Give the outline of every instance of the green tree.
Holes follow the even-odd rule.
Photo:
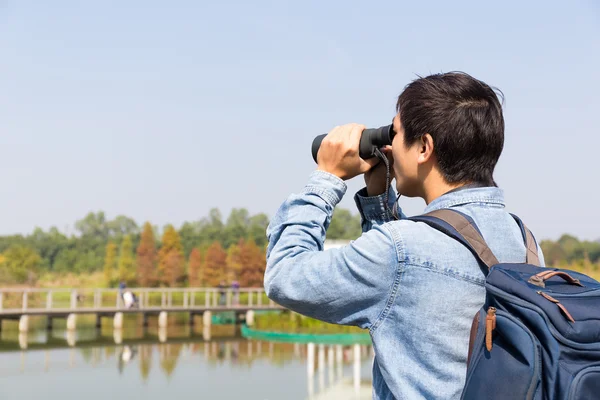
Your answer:
[[[159,252],[159,261],[158,270],[159,280],[162,285],[169,286],[173,286],[181,281],[184,276],[184,268],[183,247],[181,243],[179,235],[172,225],[168,225],[165,229],[162,240],[162,246]]]
[[[28,247],[18,246],[13,246],[6,250],[3,255],[3,266],[11,277],[18,283],[26,283],[31,285],[36,281],[37,277],[38,271],[42,263],[42,259],[34,249]]]
[[[157,256],[156,251],[154,232],[152,225],[147,221],[144,225],[139,246],[138,245],[136,261],[137,269],[137,279],[139,284],[143,287],[147,287],[154,286],[156,282],[156,260]]]
[[[249,217],[248,212],[245,208],[237,209],[234,208],[231,212],[227,220],[223,233],[223,239],[222,243],[225,249],[236,243],[241,239],[248,237]]]
[[[254,241],[259,247],[264,247],[267,243],[266,230],[268,226],[269,222],[269,217],[265,214],[261,213],[253,216],[250,218],[248,232],[248,238]]]
[[[349,210],[341,208],[336,208],[334,212],[329,226],[327,230],[327,238],[330,239],[352,240],[357,238],[361,235],[362,231],[360,223],[360,216],[356,217],[353,217]]]
[[[109,242],[106,246],[105,252],[104,267],[103,266],[104,280],[105,284],[109,287],[113,286],[114,282],[116,269],[117,265],[117,247],[115,243]]]
[[[133,246],[131,238],[128,234],[123,239],[121,245],[118,266],[118,270],[119,280],[123,281],[129,284],[134,283],[136,276],[134,265],[133,250]]]

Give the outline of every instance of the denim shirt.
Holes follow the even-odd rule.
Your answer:
[[[326,234],[334,209],[345,193],[346,185],[341,179],[321,171],[315,171],[301,193],[292,195],[285,201],[271,221],[267,231],[269,241],[264,285],[269,298],[295,312],[335,324],[355,325],[369,330],[376,355],[373,366],[373,399],[459,399],[466,376],[469,333],[473,317],[485,301],[484,276],[475,258],[469,250],[457,241],[423,223],[410,221],[401,213],[401,220],[391,220],[385,208],[385,195],[366,198],[364,189],[354,196],[362,218],[363,235],[346,246],[323,251]],[[526,250],[519,226],[505,209],[502,190],[495,187],[479,187],[450,192],[432,201],[423,212],[446,208],[454,208],[472,217],[489,246],[500,262],[525,263]],[[388,202],[393,205],[396,196],[391,192]],[[543,256],[540,250],[540,260],[543,266]]]

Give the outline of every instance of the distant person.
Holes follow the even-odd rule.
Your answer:
[[[236,280],[234,280],[231,285],[233,292],[233,305],[239,305],[239,293],[240,285],[238,281]]]
[[[541,267],[544,263],[540,249],[531,240],[527,249],[519,225],[506,209],[503,191],[497,187],[493,174],[503,148],[505,126],[501,104],[494,88],[464,73],[443,73],[417,79],[408,85],[398,98],[394,120],[392,145],[380,150],[389,158],[363,160],[359,156],[359,145],[364,126],[356,124],[337,126],[324,138],[317,156],[318,167],[300,193],[289,197],[273,217],[267,231],[269,241],[264,285],[269,298],[298,313],[333,323],[358,326],[369,330],[376,352],[373,368],[373,399],[459,399],[465,384],[470,331],[474,316],[485,302],[485,276],[476,257],[460,242],[425,223],[408,220],[401,210],[394,211],[397,197],[388,181],[386,160],[392,167],[390,173],[399,196],[424,198],[426,213],[437,211],[439,216],[453,216],[457,229],[478,233],[467,219],[452,211],[439,213],[444,209],[458,211],[471,218],[499,262],[524,263],[527,253],[538,254]],[[347,246],[322,251],[327,230],[335,209],[348,189],[345,181],[363,173],[366,186],[354,196],[362,221],[362,235]],[[533,170],[524,168],[523,175],[535,181]]]
[[[218,286],[220,296],[219,305],[225,305],[226,303],[226,286],[227,288],[225,281],[221,281]]]

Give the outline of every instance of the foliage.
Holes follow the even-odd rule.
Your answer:
[[[183,247],[178,233],[172,225],[168,225],[163,233],[162,244],[158,254],[159,261],[158,268],[158,279],[161,285],[166,286],[174,286],[180,283],[185,275],[184,272],[184,268]]]
[[[103,271],[105,284],[109,287],[112,286],[116,277],[115,276],[117,261],[116,254],[117,248],[116,244],[111,241],[106,246],[105,256],[104,263]]]
[[[227,254],[219,242],[214,242],[207,250],[205,258],[205,266],[204,277],[206,285],[213,287],[218,286],[221,281],[225,281],[226,275],[226,262]]]
[[[125,235],[122,241],[121,246],[118,265],[118,272],[119,280],[130,284],[134,283],[136,279],[136,273],[134,265],[133,250],[133,246],[130,235]]]
[[[156,285],[156,261],[157,257],[154,232],[152,225],[148,222],[145,222],[139,245],[136,252],[136,263],[137,277],[139,284],[143,287],[148,287]]]
[[[0,266],[8,278],[12,278],[17,283],[26,283],[30,285],[34,283],[38,277],[39,269],[42,263],[42,259],[36,251],[32,248],[18,245],[15,245],[6,250],[3,254]]]
[[[199,287],[203,285],[204,281],[204,260],[202,254],[198,248],[194,248],[190,253],[188,270],[189,285],[193,287]]]

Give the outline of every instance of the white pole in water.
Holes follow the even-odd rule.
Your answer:
[[[359,344],[355,344],[354,347],[354,377],[353,375],[354,380],[354,384],[355,394],[358,395],[360,391],[361,366],[361,348]]]
[[[314,373],[315,351],[315,343],[307,343],[307,372],[308,390],[309,398],[312,398],[314,394]]]
[[[29,320],[29,316],[27,315],[22,315],[19,320],[19,332],[23,333],[27,333],[28,331]]]
[[[328,362],[328,386],[332,386],[334,382],[334,350],[333,346],[329,345],[328,348],[327,360]]]
[[[113,328],[116,329],[122,329],[123,327],[123,314],[122,312],[118,312],[116,313],[115,313],[113,321]]]
[[[68,331],[72,331],[76,329],[76,314],[75,314],[72,313],[67,316],[66,325]]]
[[[158,320],[158,324],[159,328],[166,328],[167,326],[167,313],[166,311],[162,311],[159,313]]]
[[[341,380],[343,376],[343,350],[342,345],[336,345],[336,360],[337,376],[338,380]]]
[[[319,391],[323,391],[325,388],[324,370],[325,368],[325,351],[324,346],[323,344],[319,344],[318,349],[318,367],[319,378],[318,376],[319,384]]]

